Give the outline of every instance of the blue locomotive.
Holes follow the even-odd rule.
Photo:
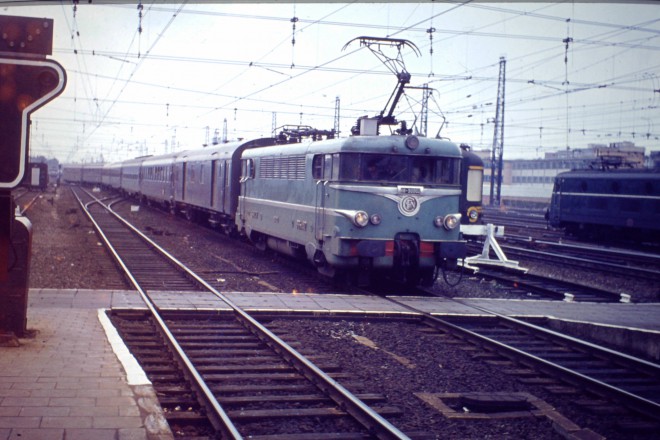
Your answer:
[[[556,176],[550,206],[548,212],[548,219],[551,226],[565,229],[567,233],[583,238],[600,238],[653,241],[658,242],[660,238],[660,170],[622,170],[578,170],[561,173]]]
[[[459,210],[461,149],[451,142],[412,136],[354,136],[349,138],[245,150],[242,158],[243,170],[236,222],[237,228],[260,247],[265,247],[309,259],[322,273],[333,276],[344,274],[366,280],[370,275],[386,272],[398,279],[415,284],[419,282],[432,283],[438,267],[454,267],[457,260],[465,257],[465,243],[459,235],[461,214]]]

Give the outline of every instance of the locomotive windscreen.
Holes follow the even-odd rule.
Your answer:
[[[387,154],[347,153],[337,153],[332,156],[332,180],[349,181],[374,181],[397,184],[430,184],[455,185],[459,184],[460,172],[460,158],[417,156],[407,156]]]

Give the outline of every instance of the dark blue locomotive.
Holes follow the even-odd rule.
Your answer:
[[[567,233],[583,238],[600,238],[653,241],[658,242],[660,238],[660,170],[578,170],[561,173],[556,176],[548,216],[549,223],[554,227],[565,229]]]

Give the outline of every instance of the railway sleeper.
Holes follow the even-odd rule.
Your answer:
[[[228,411],[228,416],[233,420],[239,421],[262,420],[266,418],[279,418],[302,417],[329,417],[348,416],[346,412],[335,407],[330,408],[315,408],[293,409],[250,410],[246,411]],[[402,414],[401,410],[397,407],[383,406],[376,406],[371,408],[382,416],[397,416]]]
[[[230,365],[214,365],[200,366],[196,369],[203,374],[209,374],[218,373],[223,374],[234,373],[239,374],[255,372],[291,372],[296,371],[293,367],[287,364],[282,364],[281,360],[277,363],[256,365],[252,362],[244,364]],[[339,371],[340,367],[336,364],[318,365],[316,366],[326,372],[332,372]],[[194,361],[198,365],[197,360]]]
[[[261,394],[253,396],[234,396],[236,397],[220,396],[218,399],[219,403],[229,405],[252,403],[271,403],[275,402],[290,403],[302,402],[309,403],[325,403],[332,402],[330,398],[324,395],[310,394],[284,395],[268,395]],[[386,400],[385,396],[380,394],[358,394],[355,396],[364,402],[382,402]]]
[[[209,386],[214,393],[225,395],[232,393],[260,393],[264,394],[275,391],[287,392],[292,393],[296,392],[303,393],[310,392],[310,390],[317,390],[311,384],[307,383],[301,384],[273,384],[265,385],[257,384],[235,385],[228,385],[210,384]]]
[[[279,356],[271,355],[255,355],[253,356],[243,356],[239,357],[233,356],[213,356],[195,357],[195,364],[200,366],[211,365],[217,365],[248,364],[261,363],[265,364],[269,363],[272,364],[283,361]]]
[[[203,377],[208,381],[226,381],[249,380],[281,380],[285,381],[300,380],[306,380],[304,377],[297,373],[272,373],[268,374],[260,373],[255,374],[207,374]],[[349,379],[353,377],[352,374],[331,372],[327,375],[334,379]]]

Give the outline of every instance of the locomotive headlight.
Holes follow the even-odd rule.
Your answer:
[[[417,149],[420,143],[419,138],[415,136],[410,136],[406,138],[405,143],[406,147],[410,149],[410,150],[414,150]]]
[[[444,220],[443,216],[436,216],[434,219],[434,225],[439,228],[443,226],[443,222]]]
[[[369,217],[367,213],[363,211],[357,211],[354,216],[354,222],[356,226],[360,227],[364,227],[368,224],[369,220]]]
[[[444,219],[443,224],[445,228],[445,229],[450,230],[455,229],[460,223],[461,214],[448,214]]]
[[[479,213],[476,207],[470,207],[467,212],[468,216],[470,222],[476,222],[479,216]]]
[[[381,223],[382,219],[381,215],[379,214],[372,214],[370,217],[370,222],[374,225],[378,225]]]

